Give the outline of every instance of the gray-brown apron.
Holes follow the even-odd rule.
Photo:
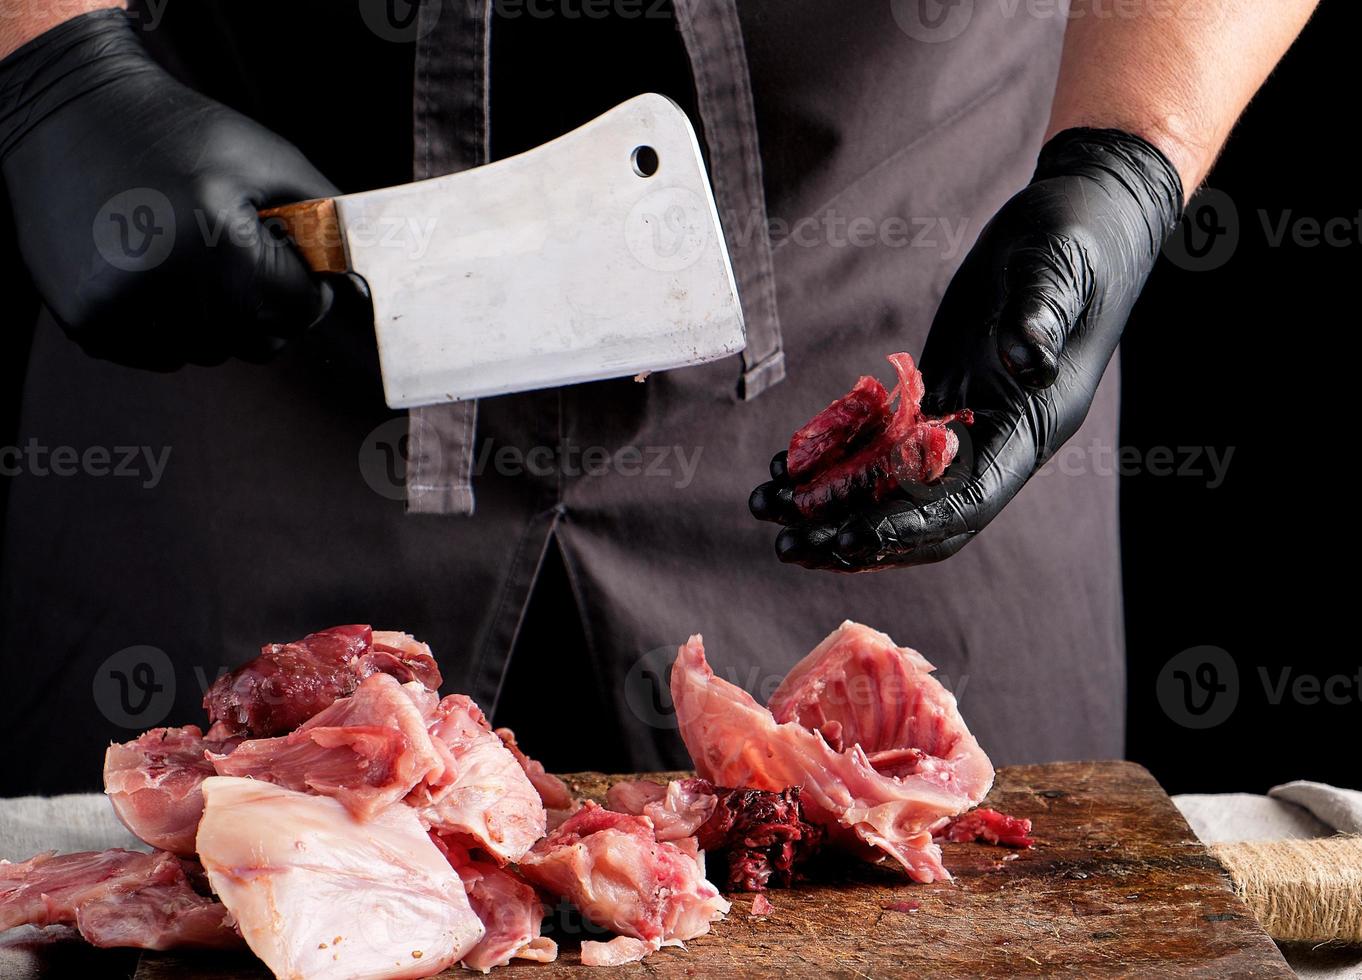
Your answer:
[[[655,769],[684,763],[661,681],[677,643],[700,631],[716,668],[764,699],[789,666],[845,617],[866,622],[923,651],[958,695],[965,716],[997,763],[1122,754],[1125,699],[1115,473],[1082,460],[1047,468],[973,544],[943,565],[845,577],[779,565],[772,554],[774,529],[749,517],[746,498],[789,433],[866,371],[887,375],[883,354],[920,349],[944,288],[984,221],[1029,178],[1046,119],[1065,21],[1029,4],[775,0],[643,0],[611,7],[673,17],[691,88],[675,94],[697,115],[747,314],[750,348],[741,358],[655,376],[518,395],[400,415],[384,408],[377,380],[316,341],[301,344],[267,367],[234,364],[154,376],[87,359],[45,318],[35,330],[10,481],[0,595],[7,702],[0,793],[91,788],[105,742],[154,725],[198,720],[203,687],[262,643],[345,621],[409,629],[434,647],[450,690],[463,690],[497,714],[511,653],[548,662],[559,654],[541,623],[530,648],[515,643],[544,556],[560,551],[586,644],[583,666],[632,766]],[[489,55],[500,19],[585,9],[577,0],[429,0],[388,40],[415,46],[414,175],[429,176],[485,162],[499,134]],[[1115,446],[1118,393],[1110,376],[1074,445]],[[584,707],[549,684],[528,694],[570,745]],[[572,51],[541,82],[559,103],[573,93]],[[107,449],[115,467],[88,466],[89,450]],[[304,111],[345,113],[285,92]],[[373,4],[359,3],[367,29],[381,34]],[[269,39],[272,45],[317,44],[313,36]]]

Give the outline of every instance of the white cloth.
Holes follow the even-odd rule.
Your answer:
[[[1172,799],[1199,838],[1207,844],[1324,837],[1335,833],[1362,834],[1362,792],[1337,788],[1316,782],[1297,781],[1272,788],[1267,796],[1248,794],[1190,794],[1177,796]],[[1289,965],[1298,975],[1309,980],[1362,980],[1362,952],[1355,947],[1313,947],[1296,944],[1281,944]]]
[[[47,850],[63,852],[102,850],[117,847],[147,851],[152,849],[132,835],[117,818],[107,798],[102,794],[73,794],[53,797],[23,797],[0,800],[0,860],[21,861]]]
[[[90,794],[0,799],[0,860],[21,861],[48,850],[63,852],[101,850],[117,847],[150,851],[119,822],[104,794]],[[61,976],[129,975],[137,957],[137,951],[93,950],[76,941],[74,932],[23,927],[0,934],[0,976],[7,980],[41,980]]]

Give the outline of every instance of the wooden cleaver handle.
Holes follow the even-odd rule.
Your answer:
[[[259,213],[262,220],[280,222],[310,268],[316,273],[345,273],[350,271],[334,199],[317,199],[263,210]]]

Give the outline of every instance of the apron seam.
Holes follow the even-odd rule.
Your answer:
[[[517,639],[524,622],[525,613],[558,519],[557,510],[551,509],[533,515],[522,532],[508,567],[508,571],[500,589],[495,612],[490,620],[487,634],[480,648],[471,675],[471,683],[477,690],[475,700],[490,702],[487,711],[494,716]],[[550,516],[549,525],[529,578],[525,596],[510,631],[509,641],[502,656],[495,687],[490,689],[491,697],[483,698],[483,680],[490,672],[490,648],[501,630],[501,625],[506,616],[512,590],[516,584],[515,580],[536,527],[545,516]]]
[[[605,682],[609,673],[604,670],[590,620],[587,611],[579,572],[574,562],[564,529],[568,521],[564,520],[555,526],[550,543],[556,543],[562,560],[585,641],[587,654],[595,674],[596,685],[605,705],[610,705],[615,702],[614,693]]]

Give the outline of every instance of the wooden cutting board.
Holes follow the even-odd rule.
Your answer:
[[[495,977],[549,979],[586,976],[719,977],[817,976],[867,978],[911,976],[962,977],[1067,974],[1085,977],[1294,977],[1277,948],[1231,891],[1222,868],[1198,841],[1160,786],[1144,768],[1124,761],[1015,767],[1001,770],[987,805],[1033,820],[1037,847],[1026,852],[975,844],[945,844],[945,861],[956,881],[918,886],[889,869],[853,865],[840,880],[769,892],[774,911],[764,918],[750,918],[751,896],[734,896],[732,913],[709,934],[680,949],[663,950],[643,963],[610,969],[581,967],[573,939],[595,938],[574,915],[556,915],[564,951],[555,965],[521,964],[495,971]],[[135,980],[257,980],[268,975],[256,962],[148,953],[142,960]],[[600,799],[612,779],[595,773],[568,778],[580,794]]]

